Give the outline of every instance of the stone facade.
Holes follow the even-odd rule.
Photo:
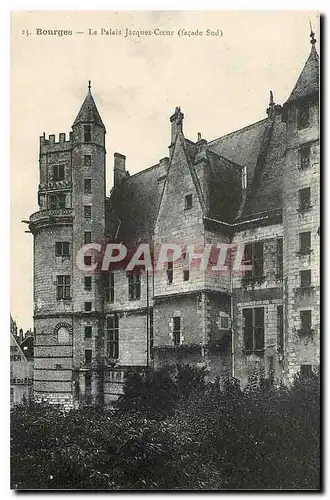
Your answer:
[[[34,397],[71,407],[83,404],[112,404],[121,394],[126,371],[133,367],[159,366],[184,362],[207,367],[209,379],[234,376],[244,386],[252,374],[261,374],[277,382],[290,382],[299,369],[306,374],[319,364],[319,167],[318,78],[318,57],[313,40],[311,53],[291,95],[283,107],[274,103],[272,94],[265,119],[208,143],[200,134],[196,142],[186,139],[183,130],[183,114],[178,107],[171,117],[171,142],[168,155],[156,165],[132,176],[126,171],[124,154],[114,153],[114,186],[108,198],[105,192],[105,129],[90,90],[73,125],[69,140],[61,133],[57,143],[54,135],[40,137],[40,182],[38,196],[40,210],[30,217],[30,228],[34,236],[34,324],[36,331],[34,374]],[[179,244],[182,254],[149,273],[142,269],[131,272],[118,266],[102,271],[99,259],[108,240],[124,244],[131,250],[143,243],[148,244],[156,257],[163,244]],[[99,244],[98,251],[87,251],[84,271],[76,259],[82,246],[89,243]],[[223,269],[213,270],[220,262],[220,245],[230,245]],[[245,250],[239,263],[251,263],[252,271],[234,270],[240,249]],[[206,251],[211,246],[206,267],[198,265]]]

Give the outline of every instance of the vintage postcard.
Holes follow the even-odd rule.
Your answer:
[[[236,490],[320,490],[320,121],[319,117],[320,13],[311,11],[15,11],[11,12],[11,265],[10,382],[11,422],[11,488],[15,490],[211,491]]]

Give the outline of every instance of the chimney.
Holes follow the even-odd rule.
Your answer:
[[[114,152],[114,187],[118,186],[126,176],[126,170],[125,166],[126,156],[116,152],[115,154]]]
[[[23,340],[23,330],[21,327],[19,330],[19,339],[21,343]]]
[[[181,111],[180,107],[176,107],[175,110],[174,114],[170,117],[171,127],[171,145],[169,146],[173,146],[175,142],[178,132],[182,133],[183,132],[183,128],[182,124],[184,116],[184,115]]]

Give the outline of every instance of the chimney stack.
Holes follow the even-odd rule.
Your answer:
[[[182,123],[183,121],[184,115],[181,111],[180,107],[176,107],[175,110],[174,114],[170,117],[171,127],[171,146],[173,146],[175,142],[178,132],[182,133],[183,131],[183,127]]]
[[[114,187],[118,186],[126,176],[126,169],[125,164],[126,160],[126,156],[116,152],[115,154],[114,152]]]

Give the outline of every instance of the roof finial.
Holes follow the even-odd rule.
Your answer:
[[[312,48],[315,47],[316,41],[315,37],[315,33],[313,31],[311,21],[309,18],[310,32],[310,39],[311,37],[310,43],[312,44]]]
[[[88,91],[91,92],[91,80],[89,80],[88,85]]]

